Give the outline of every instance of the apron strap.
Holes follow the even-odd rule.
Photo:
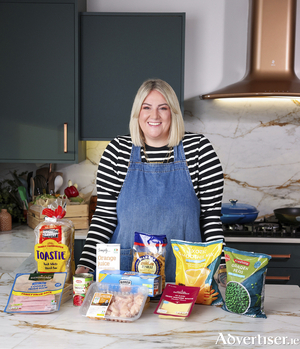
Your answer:
[[[132,149],[130,157],[130,162],[141,162],[141,147],[140,147],[133,145],[132,144]]]
[[[182,141],[180,141],[179,145],[174,147],[174,162],[183,161],[184,161],[185,163],[186,159],[185,155]]]

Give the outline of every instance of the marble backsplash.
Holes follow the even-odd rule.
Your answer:
[[[296,100],[266,98],[256,99],[247,99],[201,100],[199,96],[185,101],[185,111],[184,115],[186,130],[204,134],[211,142],[220,158],[225,175],[224,203],[233,198],[242,203],[251,204],[259,209],[259,217],[272,214],[274,209],[281,207],[300,206],[300,102]],[[108,142],[101,142],[89,141],[87,145],[87,159],[79,164],[68,165],[62,164],[53,164],[53,170],[62,172],[64,180],[63,187],[67,186],[68,179],[78,183],[79,190],[85,193],[96,194],[96,176],[99,160]],[[10,177],[9,170],[26,171],[31,171],[35,172],[38,167],[44,167],[50,164],[0,164],[0,179]]]
[[[225,184],[223,202],[228,202],[230,198],[238,199],[239,202],[254,205],[259,211],[259,217],[272,214],[274,209],[282,207],[290,207],[300,206],[300,102],[296,100],[269,98],[253,99],[228,99],[209,101],[195,98],[185,102],[185,120],[186,130],[204,134],[212,143],[222,163],[225,179]]]

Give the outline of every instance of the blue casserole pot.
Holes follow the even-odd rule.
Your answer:
[[[246,204],[238,204],[236,199],[229,199],[230,203],[228,203],[222,204],[221,213],[222,213],[221,220],[223,224],[243,224],[252,223],[257,217],[259,212],[254,206]]]

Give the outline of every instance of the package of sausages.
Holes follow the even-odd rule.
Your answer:
[[[34,252],[36,263],[37,261],[37,271],[40,273],[48,273],[67,272],[66,283],[72,283],[73,276],[75,272],[74,249],[74,243],[75,229],[72,221],[63,218],[66,212],[62,206],[58,205],[56,208],[52,206],[44,209],[42,212],[45,216],[45,220],[37,225],[34,231],[36,236],[36,240]]]
[[[66,278],[66,272],[61,273],[20,273],[16,274],[15,278],[7,304],[4,310],[7,313],[51,313],[59,310],[65,282]]]

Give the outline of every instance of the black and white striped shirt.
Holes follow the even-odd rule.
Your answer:
[[[84,266],[94,270],[96,265],[96,244],[101,243],[107,243],[112,236],[117,224],[117,218],[116,207],[119,194],[126,176],[130,158],[132,146],[131,136],[118,136],[109,143],[102,156],[99,165],[97,175],[97,206],[91,222],[90,227],[78,266]],[[186,159],[195,192],[200,202],[201,211],[200,218],[200,225],[202,236],[202,241],[211,241],[220,239],[224,239],[221,221],[220,221],[223,190],[224,181],[222,167],[218,158],[210,142],[205,136],[186,132],[182,141]],[[159,162],[175,161],[173,151],[169,153],[169,147],[154,148],[147,145],[146,152],[148,161]],[[141,147],[141,153],[142,161],[146,161],[143,149]]]

